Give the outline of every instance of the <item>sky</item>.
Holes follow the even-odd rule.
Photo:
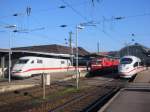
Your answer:
[[[150,0],[0,0],[0,48],[19,47],[41,45],[56,44],[63,45],[67,46],[65,38],[68,39],[69,37],[69,32],[72,31],[73,44],[75,47],[76,26],[85,23],[83,29],[78,29],[78,45],[91,52],[97,52],[97,43],[99,42],[100,51],[112,51],[119,50],[123,47],[130,44],[139,43],[146,46],[150,48],[150,41],[149,37],[150,33]],[[31,12],[30,10],[27,14],[27,8],[31,8]],[[66,25],[66,27],[59,27],[62,25]],[[8,27],[13,25],[17,27]],[[66,8],[59,8],[62,6]],[[12,32],[16,30],[19,32]],[[17,16],[13,15],[17,14]]]

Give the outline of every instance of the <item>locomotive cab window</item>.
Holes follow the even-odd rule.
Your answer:
[[[133,60],[130,58],[124,58],[119,62],[122,64],[131,64]]]
[[[137,67],[138,66],[138,62],[137,62],[132,66]]]
[[[28,61],[28,59],[21,59],[17,61],[17,64],[26,64]]]

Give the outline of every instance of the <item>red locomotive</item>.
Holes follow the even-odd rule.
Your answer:
[[[92,59],[91,63],[90,61],[90,70],[91,72],[105,70],[109,69],[112,70],[116,70],[119,63],[119,59],[116,59],[108,57],[101,57],[97,58]]]

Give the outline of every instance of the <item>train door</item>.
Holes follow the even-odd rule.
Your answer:
[[[64,71],[66,66],[65,67],[66,63],[66,60],[61,59],[60,62],[60,69],[61,67],[60,71]]]
[[[38,70],[34,70],[38,68],[37,67],[35,59],[31,59],[28,65],[28,66],[30,69],[30,76],[34,74],[36,74],[36,71]]]
[[[69,69],[71,65],[72,67],[71,62],[68,58],[66,61],[67,62],[66,66],[67,68],[67,72]]]
[[[41,59],[37,59],[35,60],[35,64],[37,68],[38,70],[39,68],[38,73],[41,74],[39,73],[44,73],[44,68],[45,68],[43,64],[43,60]]]
[[[139,62],[135,62],[133,66],[134,70],[133,68],[134,72],[133,74],[137,74],[138,70]]]

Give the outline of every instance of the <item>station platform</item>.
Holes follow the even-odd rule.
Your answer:
[[[143,71],[136,76],[134,81],[133,82],[128,84],[125,88],[121,89],[113,98],[104,105],[98,112],[150,112],[150,68],[146,69],[148,70]]]
[[[0,93],[5,92],[16,90],[21,89],[27,88],[35,86],[35,84],[18,84],[12,83],[8,83],[6,84],[0,85]]]
[[[102,109],[97,112],[149,112],[150,110],[150,89],[137,89],[133,88],[135,89],[124,89],[122,90],[113,97]]]
[[[150,83],[150,68],[149,66],[146,70],[141,72],[142,73],[137,74],[137,75],[134,80],[133,82],[136,83]]]
[[[0,93],[12,91],[16,90],[21,89],[29,88],[34,86],[41,85],[42,83],[42,81],[41,76],[34,76],[36,77],[26,78],[28,79],[16,80],[12,80],[9,84],[8,79],[2,80],[0,82]],[[68,72],[64,73],[53,73],[49,75],[51,75],[50,78],[50,84],[57,81],[60,82],[66,81],[69,80],[76,78],[76,72]],[[84,76],[88,73],[85,71],[81,71],[80,73],[80,77],[86,77]]]

